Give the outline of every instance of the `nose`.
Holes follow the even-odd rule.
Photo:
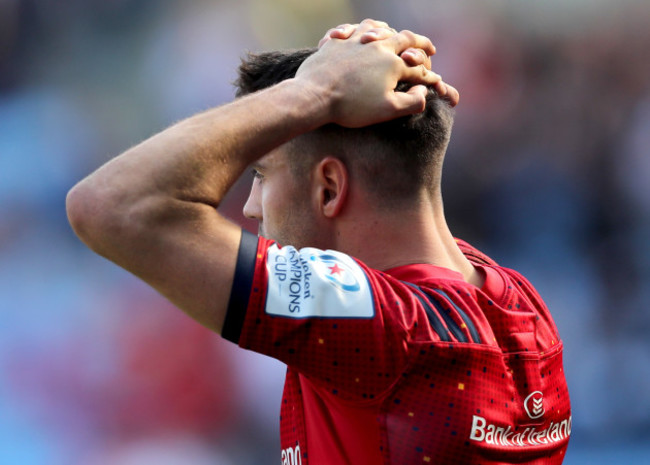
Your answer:
[[[254,178],[248,198],[243,208],[243,213],[245,217],[250,219],[254,219],[258,221],[262,221],[262,211],[260,199],[260,192],[259,181]]]

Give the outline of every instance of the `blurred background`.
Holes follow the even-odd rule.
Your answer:
[[[439,49],[433,67],[461,91],[455,132],[446,163],[445,201],[453,232],[496,258],[501,264],[521,270],[533,281],[551,308],[565,341],[566,371],[573,403],[573,431],[566,464],[650,463],[650,53],[650,3],[644,0],[457,1],[285,0],[0,0],[0,464],[40,465],[223,464],[279,464],[278,416],[284,369],[278,362],[242,351],[203,329],[130,275],[90,252],[71,234],[63,203],[68,189],[82,177],[128,147],[184,117],[232,99],[236,65],[244,52],[314,45],[328,27],[372,17],[430,36]],[[243,179],[223,207],[226,214],[255,231],[240,215],[249,180]]]

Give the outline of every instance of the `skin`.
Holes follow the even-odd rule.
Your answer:
[[[408,48],[399,55],[403,60],[411,66],[422,66],[430,70],[431,64],[430,56],[424,50],[416,48]],[[399,32],[392,28],[387,23],[379,21],[375,21],[375,27],[367,31],[361,38],[361,43],[368,43],[377,40],[385,39]],[[327,31],[323,38],[319,42],[319,47],[323,45],[331,39],[345,39],[349,38],[359,25],[357,24],[343,24]],[[438,95],[447,99],[452,106],[456,106],[459,102],[460,97],[458,91],[452,86],[441,80],[433,86]],[[433,55],[437,50],[433,46]]]
[[[290,169],[288,150],[279,149],[253,165],[257,173],[248,199],[244,207],[244,215],[258,221],[261,235],[298,248],[306,246],[339,250],[361,259],[371,267],[382,270],[408,264],[427,263],[445,267],[461,273],[467,281],[480,287],[484,279],[467,260],[458,248],[445,220],[442,199],[439,191],[433,195],[424,189],[409,208],[402,208],[398,211],[377,208],[373,197],[357,183],[352,183],[346,165],[340,159],[330,156],[323,158],[311,171],[308,181],[296,179]]]
[[[322,240],[324,224],[314,212],[309,197],[304,194],[309,191],[310,179],[298,179],[291,173],[289,158],[282,146],[252,165],[254,172],[254,177],[249,197],[244,207],[244,216],[258,220],[258,234],[276,241],[281,244],[289,244],[299,248],[304,247],[308,245],[318,247],[326,242]]]
[[[379,269],[414,262],[434,263],[461,271],[469,279],[473,279],[473,268],[462,256],[446,227],[440,206],[426,195],[396,223],[393,215],[370,215],[369,200],[358,184],[352,183],[341,160],[327,156],[314,167],[307,192],[299,196],[287,177],[286,155],[281,148],[289,140],[328,123],[359,127],[423,111],[427,86],[440,86],[440,77],[428,69],[430,56],[436,51],[428,38],[406,31],[395,33],[384,23],[368,20],[343,30],[344,38],[331,37],[299,69],[296,77],[262,91],[186,119],[148,139],[105,164],[70,190],[66,203],[69,220],[77,236],[93,250],[143,279],[193,318],[215,331],[221,332],[232,284],[241,230],[218,213],[216,208],[241,174],[253,163],[269,168],[247,204],[248,214],[259,219],[265,232],[286,239],[323,248],[335,248],[354,255]],[[415,84],[407,93],[394,92],[398,80]],[[277,197],[291,201],[292,209],[283,217]],[[301,228],[298,224],[310,224],[311,228]]]

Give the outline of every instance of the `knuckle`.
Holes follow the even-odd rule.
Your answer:
[[[375,20],[370,18],[365,18],[361,23],[361,24],[368,25],[374,27],[381,28],[390,29],[390,27],[386,22],[382,21]]]
[[[394,34],[390,28],[382,27],[378,27],[371,29],[367,32],[374,32],[378,38],[386,38],[390,37]]]
[[[418,54],[413,48],[409,48],[403,52],[401,56],[405,57],[406,61],[412,65],[415,65],[420,63],[422,58],[420,54]]]
[[[411,31],[406,29],[399,32],[399,34],[403,36],[405,38],[410,42],[415,42],[416,40],[416,35]]]
[[[351,26],[350,24],[344,23],[346,24],[341,24],[335,27],[328,30],[327,35],[330,35],[338,33],[345,33]]]

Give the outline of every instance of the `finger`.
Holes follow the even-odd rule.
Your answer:
[[[447,84],[444,85],[448,88],[447,89],[446,94],[444,98],[449,102],[452,107],[456,106],[459,102],[460,97],[459,94],[458,90],[454,88],[454,87]]]
[[[421,49],[413,48],[409,48],[400,54],[400,56],[408,66],[413,66],[424,65],[427,69],[431,69],[431,62],[430,57]]]
[[[326,43],[330,40],[331,40],[331,38],[327,33],[318,43],[318,47],[319,49]]]
[[[441,80],[436,84],[434,85],[434,89],[438,96],[443,99],[447,101],[452,107],[456,106],[459,102],[459,94],[457,90],[452,86],[448,84]]]
[[[448,92],[448,88],[446,83],[441,79],[441,80],[433,86],[435,91],[439,97],[444,98],[447,96]]]
[[[408,30],[403,30],[388,39],[392,42],[396,53],[400,54],[410,48],[417,48],[421,49],[429,56],[434,55],[436,51],[435,47],[429,38],[412,32]]]
[[[418,84],[422,84],[426,86],[434,86],[441,81],[441,76],[434,72],[428,69],[423,65],[417,65],[419,66],[404,67],[401,72],[400,81],[405,81],[416,85]]]
[[[388,38],[396,34],[398,32],[391,28],[373,28],[363,33],[360,38],[360,42],[363,44],[371,42]]]
[[[325,34],[318,44],[319,48],[327,42],[332,39],[340,39],[344,40],[349,38],[355,31],[359,25],[357,24],[343,24],[333,28],[329,29]]]
[[[426,105],[426,98],[428,91],[427,87],[423,85],[415,85],[406,92],[394,92],[392,100],[393,110],[396,114],[396,117],[409,115],[424,112]]]
[[[372,19],[368,18],[367,18],[362,21],[361,20],[360,26],[371,28],[378,28],[393,29],[385,22]]]

